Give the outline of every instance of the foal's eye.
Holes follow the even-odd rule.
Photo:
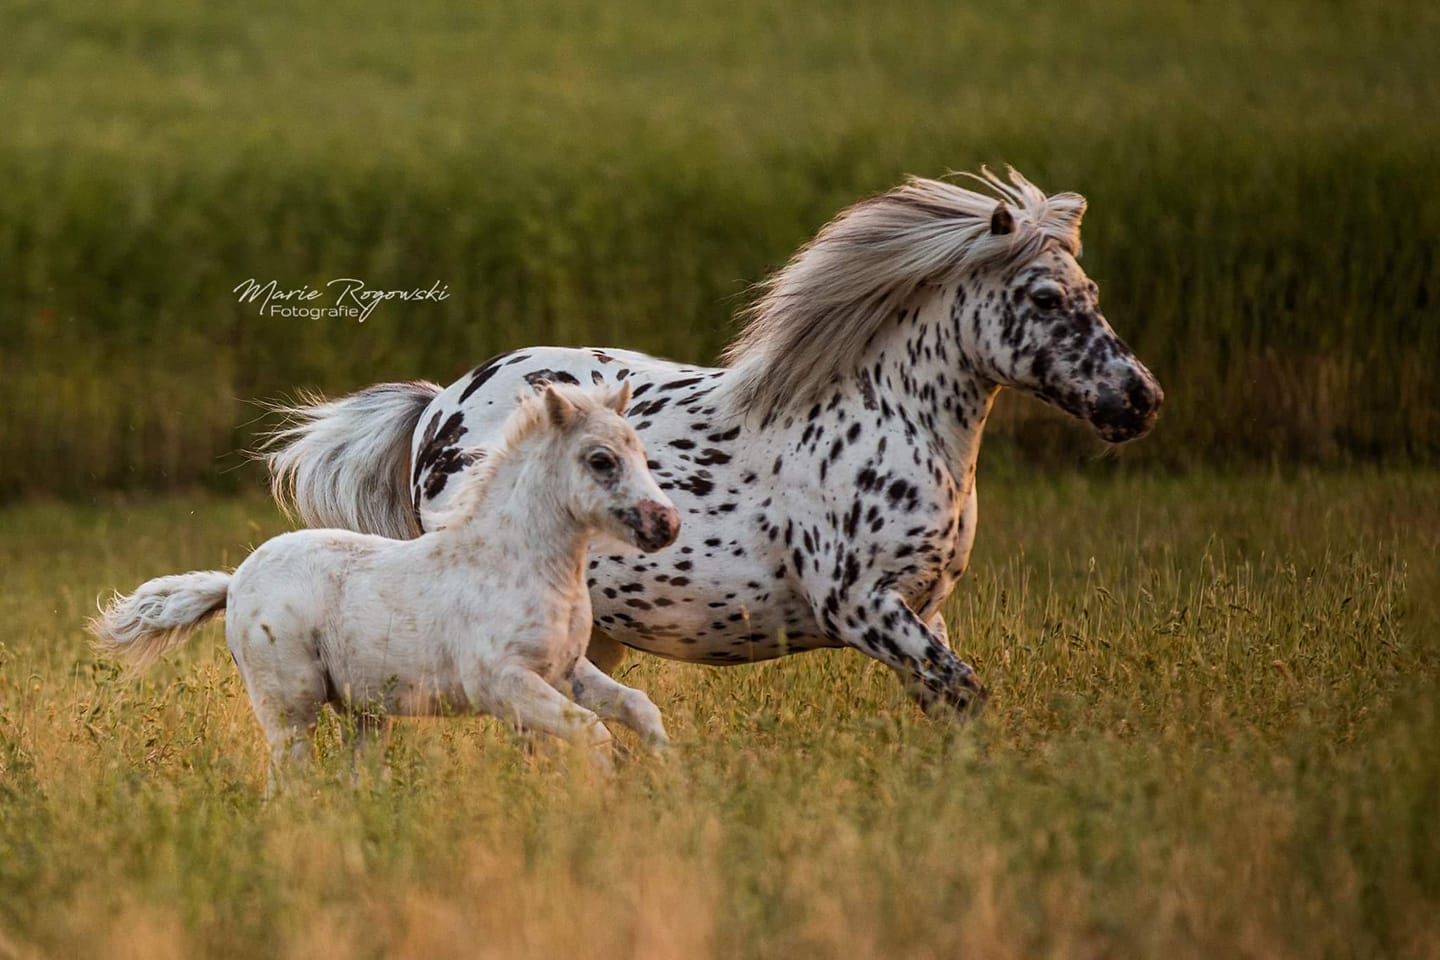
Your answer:
[[[1044,310],[1053,310],[1059,307],[1063,300],[1061,292],[1053,287],[1040,287],[1030,292],[1031,299],[1037,308]]]
[[[614,471],[618,465],[614,456],[607,451],[597,450],[588,455],[587,462],[591,469],[600,473],[608,473]]]

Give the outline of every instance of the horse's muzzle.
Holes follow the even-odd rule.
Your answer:
[[[672,544],[678,535],[680,527],[680,515],[674,507],[651,500],[645,500],[620,512],[620,519],[634,533],[636,545],[649,553]]]
[[[1141,437],[1150,430],[1164,401],[1164,391],[1149,373],[1130,372],[1120,390],[1114,390],[1107,386],[1101,388],[1091,418],[1092,423],[1103,439],[1112,443],[1121,443]]]

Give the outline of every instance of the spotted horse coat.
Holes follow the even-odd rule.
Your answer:
[[[985,171],[986,194],[937,181],[917,180],[844,211],[766,284],[723,368],[690,366],[620,349],[535,347],[495,356],[443,390],[416,383],[392,420],[410,433],[405,484],[391,513],[415,532],[446,510],[458,470],[496,437],[517,396],[546,383],[632,385],[629,418],[646,446],[651,470],[683,516],[676,545],[660,554],[597,544],[587,561],[595,624],[590,659],[611,667],[619,644],[668,658],[711,664],[747,663],[823,647],[853,647],[893,668],[923,706],[973,707],[985,697],[974,670],[951,650],[940,610],[969,560],[977,522],[976,461],[987,416],[1001,386],[1019,388],[1092,423],[1104,439],[1121,442],[1148,431],[1162,400],[1159,385],[1102,318],[1096,287],[1077,265],[1082,199],[1073,194],[1045,195],[1012,170],[1008,184]],[[333,523],[357,516],[345,483],[343,441],[326,438],[364,391],[324,415],[302,410],[272,462],[279,491],[291,493],[303,516]],[[303,472],[324,456],[333,463],[329,474]],[[597,670],[581,680],[603,690],[609,677]]]

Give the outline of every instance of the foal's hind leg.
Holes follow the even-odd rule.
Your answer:
[[[265,772],[265,799],[274,796],[289,780],[310,768],[310,762],[315,756],[314,746],[315,720],[307,724],[280,724],[277,731],[265,730],[265,737],[271,747],[271,760]]]
[[[313,754],[313,732],[326,698],[325,676],[314,657],[284,629],[261,622],[253,630],[250,618],[235,615],[227,624],[227,638],[231,652],[251,700],[252,707],[269,745],[270,761],[267,773],[266,797],[272,796],[288,776],[308,766]]]
[[[262,716],[257,708],[257,717],[260,721],[270,747],[270,760],[267,771],[266,798],[271,798],[292,778],[308,769],[313,758],[313,737],[319,712],[318,707],[312,716],[295,720],[280,716]]]
[[[342,742],[350,752],[352,784],[359,785],[361,764],[369,759],[368,754],[376,743],[380,744],[381,779],[388,779],[388,769],[384,764],[384,751],[394,720],[377,707],[366,705],[347,710],[343,713],[341,727]]]

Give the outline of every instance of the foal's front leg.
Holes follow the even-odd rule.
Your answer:
[[[896,591],[886,590],[871,593],[851,609],[849,616],[841,618],[840,639],[891,667],[900,677],[913,697],[928,712],[938,706],[950,707],[961,712],[979,711],[988,695],[972,667],[958,658],[945,640],[943,618],[938,615],[930,621],[939,628],[935,631],[916,615]]]
[[[617,721],[637,733],[652,753],[662,753],[670,744],[659,710],[644,692],[620,683],[605,673],[586,657],[580,657],[570,675],[571,688],[575,702],[594,711],[602,718]]]
[[[472,702],[495,702],[499,715],[509,720],[520,732],[533,731],[544,732],[588,748],[596,764],[607,769],[610,764],[609,749],[613,741],[612,735],[594,712],[572,702],[537,674],[520,668],[512,668],[500,673],[493,691],[466,690]]]
[[[625,656],[625,648],[602,631],[594,628],[588,597],[575,607],[570,626],[572,641],[586,649],[567,677],[570,692],[576,702],[594,711],[602,718],[619,722],[638,734],[650,752],[659,753],[669,747],[669,740],[659,711],[644,692],[619,683],[610,674]]]

